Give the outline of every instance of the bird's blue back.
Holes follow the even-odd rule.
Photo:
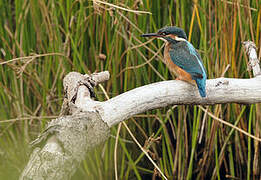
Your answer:
[[[196,81],[199,91],[201,96],[204,97],[206,96],[205,85],[206,87],[206,81],[207,77],[205,68],[204,67],[200,56],[192,44],[187,41],[182,41],[175,43],[171,43],[169,51],[172,62],[187,72],[191,75],[192,79]]]

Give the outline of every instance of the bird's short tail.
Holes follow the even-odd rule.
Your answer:
[[[201,96],[202,97],[206,97],[206,88],[205,90],[206,84],[206,79],[202,78],[204,79],[197,79],[195,80],[198,87],[199,92]]]

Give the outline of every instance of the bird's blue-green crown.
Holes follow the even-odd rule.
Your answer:
[[[177,36],[181,38],[183,38],[187,40],[187,36],[183,29],[180,28],[175,26],[169,26],[159,29],[157,33],[160,34],[166,34],[164,35],[172,34]]]

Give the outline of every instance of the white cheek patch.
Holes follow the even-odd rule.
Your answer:
[[[182,38],[175,36],[174,40],[175,39],[177,41],[187,41],[183,38]]]

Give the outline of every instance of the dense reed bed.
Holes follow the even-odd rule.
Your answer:
[[[165,25],[175,25],[181,27],[186,31],[189,40],[200,51],[209,79],[220,77],[249,78],[253,75],[247,69],[248,59],[242,48],[242,41],[251,40],[257,44],[260,59],[261,36],[260,32],[261,12],[261,5],[259,0],[204,0],[200,1],[178,0],[174,1],[160,0],[156,1],[142,0],[125,1],[121,0],[111,0],[107,2],[96,0],[92,1],[54,0],[45,1],[29,0],[0,0],[0,7],[0,161],[0,179],[17,179],[28,159],[30,152],[28,145],[44,128],[47,122],[56,117],[59,113],[63,98],[62,78],[70,71],[77,71],[83,73],[97,72],[107,70],[111,72],[111,79],[103,85],[106,95],[100,87],[96,89],[97,98],[100,102],[106,100],[106,96],[110,98],[134,88],[148,84],[173,78],[161,61],[163,42],[159,40],[148,40],[139,36],[146,32],[154,32]],[[261,172],[261,157],[260,144],[248,137],[231,128],[219,123],[213,118],[207,115],[197,106],[175,106],[150,111],[136,116],[126,121],[127,125],[141,145],[145,148],[164,174],[170,179],[259,179]],[[111,138],[88,155],[72,179],[161,179],[160,175],[152,164],[134,142],[129,133],[124,126],[119,125],[111,129]],[[214,116],[227,121],[260,138],[261,117],[260,105],[223,104],[206,107]]]

